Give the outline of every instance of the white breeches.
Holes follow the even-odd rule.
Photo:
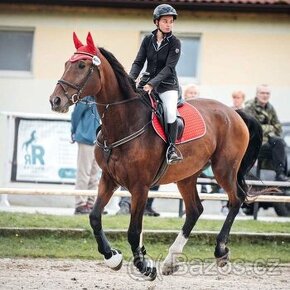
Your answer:
[[[160,99],[162,100],[166,116],[167,120],[167,123],[174,123],[176,119],[177,115],[176,116],[177,107],[178,95],[178,91],[172,90],[171,90],[163,93],[159,94]]]

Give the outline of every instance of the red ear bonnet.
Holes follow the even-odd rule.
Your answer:
[[[87,45],[82,44],[82,43],[78,38],[75,32],[73,34],[73,39],[75,47],[77,50],[73,56],[70,59],[71,62],[75,62],[79,60],[89,59],[91,60],[93,56],[97,55],[99,52],[99,50],[95,45],[90,32],[88,33],[86,41],[87,43]]]
[[[97,49],[96,48],[90,32],[89,32],[87,36],[87,40],[86,38],[87,43],[87,47],[90,52],[95,55],[96,55],[97,51]]]
[[[82,45],[83,47],[83,45],[79,39],[78,38],[75,32],[73,32],[73,38],[74,44],[76,49],[79,49]]]

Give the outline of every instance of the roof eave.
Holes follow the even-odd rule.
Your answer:
[[[181,9],[189,11],[206,11],[229,12],[245,12],[268,13],[290,13],[290,5],[286,3],[272,4],[248,3],[220,3],[210,2],[212,3],[204,2],[176,1],[174,1],[174,5],[177,9]],[[13,4],[20,4],[24,5],[26,4],[59,6],[92,7],[100,7],[123,8],[129,9],[132,8],[137,9],[141,9],[145,8],[150,9],[154,8],[158,3],[149,0],[147,1],[134,1],[109,0],[105,1],[103,0],[99,1],[93,0],[44,0],[40,1],[32,0],[0,0],[0,3]]]

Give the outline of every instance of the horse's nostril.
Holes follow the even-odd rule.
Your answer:
[[[59,106],[61,102],[61,99],[59,97],[55,97],[53,100],[53,104],[56,106]]]

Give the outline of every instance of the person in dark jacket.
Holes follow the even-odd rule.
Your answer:
[[[71,116],[71,131],[72,143],[77,142],[78,146],[77,169],[75,189],[80,190],[97,190],[100,170],[95,159],[94,151],[96,140],[96,130],[100,124],[100,119],[96,107],[94,97],[88,96],[83,98],[83,102],[78,102],[75,106]],[[76,196],[75,203],[75,214],[88,214],[92,208],[95,200],[95,196]]]
[[[148,92],[149,94],[153,91],[159,94],[159,96],[163,103],[168,126],[168,144],[167,157],[168,165],[182,160],[182,156],[180,152],[178,154],[175,146],[175,142],[177,137],[177,119],[176,115],[179,85],[175,68],[179,60],[181,47],[180,40],[172,34],[172,30],[174,21],[177,17],[177,12],[173,7],[167,4],[161,4],[154,9],[153,16],[153,21],[157,28],[151,34],[146,36],[143,40],[138,53],[132,65],[129,75],[135,82],[138,77],[147,59],[147,67],[146,71],[149,75],[147,84],[143,86],[144,91]]]
[[[257,87],[256,96],[255,98],[246,102],[245,106],[244,111],[249,114],[256,118],[260,123],[262,127],[263,133],[263,144],[259,155],[266,155],[271,157],[276,174],[276,181],[288,181],[288,177],[286,176],[287,168],[287,160],[285,148],[286,145],[285,142],[281,136],[282,132],[282,126],[278,118],[276,111],[269,101],[271,95],[271,91],[269,86],[264,84]]]
[[[130,214],[131,212],[131,198],[129,197],[121,197],[119,204],[120,209],[119,210],[116,214],[119,215],[123,215]],[[161,215],[152,208],[152,204],[154,200],[154,198],[148,198],[147,201],[146,206],[144,211],[144,215],[147,216],[152,216],[157,217]],[[158,191],[159,189],[159,185],[157,185],[150,188],[151,191]],[[125,190],[125,188],[121,188],[121,190]]]

